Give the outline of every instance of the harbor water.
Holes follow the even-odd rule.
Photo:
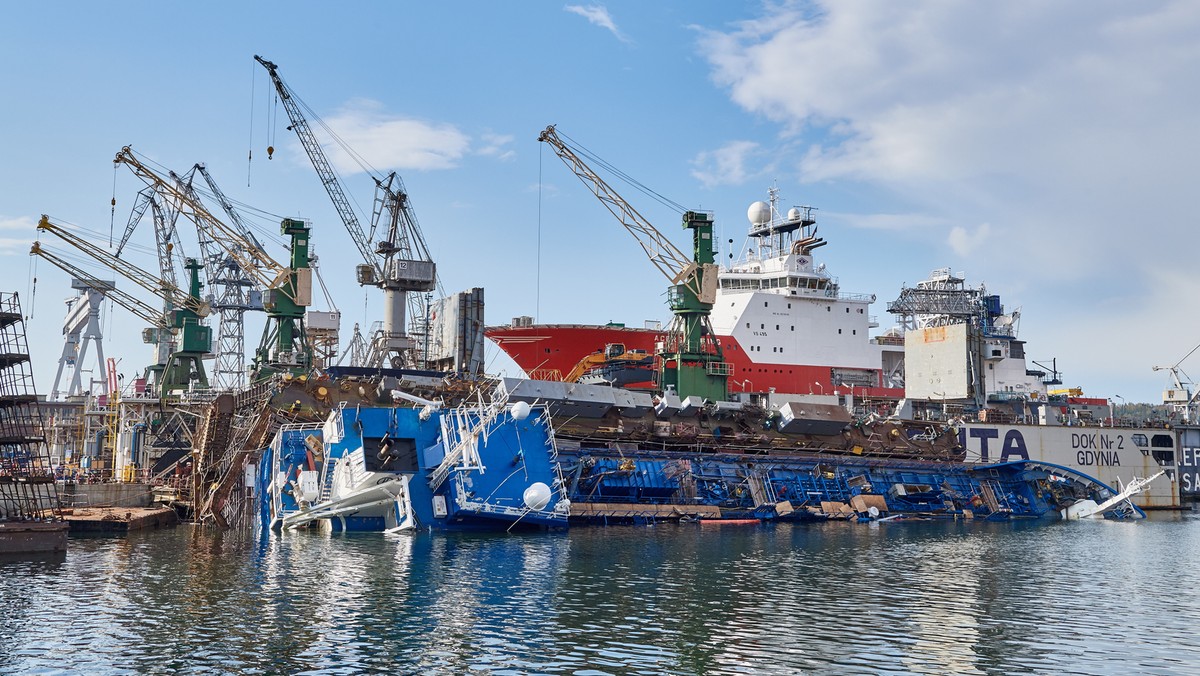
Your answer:
[[[118,537],[72,539],[66,557],[0,560],[0,673],[107,673],[734,674],[1193,674],[1200,671],[1200,572],[1200,516],[1156,514],[1144,522],[1012,523],[849,523],[750,525],[669,524],[583,528],[552,534],[410,535],[287,533],[263,540],[188,526]]]

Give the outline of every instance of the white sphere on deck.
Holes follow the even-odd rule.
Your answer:
[[[523,491],[523,501],[528,508],[535,511],[539,511],[545,508],[549,502],[551,497],[551,490],[549,486],[542,482],[535,482]]]
[[[796,207],[792,207],[788,212],[787,216],[789,221],[794,221],[800,219],[802,214],[800,209]]]
[[[524,420],[530,415],[531,408],[528,402],[520,401],[512,404],[511,411],[512,417],[516,420]]]
[[[771,214],[770,204],[762,201],[756,201],[749,206],[747,213],[747,217],[752,225],[764,225],[770,222]]]

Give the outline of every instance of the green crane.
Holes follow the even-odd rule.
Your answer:
[[[173,172],[165,178],[136,157],[130,147],[126,145],[117,155],[113,163],[127,165],[133,173],[161,194],[169,197],[182,214],[194,221],[201,232],[225,251],[237,266],[264,288],[264,306],[268,320],[251,366],[251,382],[259,382],[279,373],[306,375],[311,371],[313,362],[312,348],[305,331],[305,312],[312,299],[312,272],[309,259],[309,242],[311,227],[305,222],[293,219],[282,219],[281,232],[291,238],[289,264],[285,265],[276,261],[251,237],[217,219],[203,204],[194,190]]]
[[[208,304],[201,298],[200,263],[191,257],[185,260],[185,268],[189,274],[189,290],[185,292],[172,284],[156,278],[126,261],[115,257],[50,221],[44,214],[38,224],[38,231],[52,234],[164,300],[168,310],[159,311],[130,295],[119,291],[109,282],[102,281],[35,242],[29,253],[39,256],[95,288],[105,288],[104,295],[153,326],[143,331],[143,342],[159,345],[159,353],[155,363],[146,369],[147,382],[160,397],[167,398],[195,388],[208,389],[209,384],[202,360],[211,354],[212,332],[202,321],[209,313]]]
[[[724,359],[709,318],[715,299],[718,280],[713,239],[713,220],[711,214],[698,211],[684,211],[682,226],[692,232],[693,252],[690,258],[676,247],[589,167],[570,146],[561,139],[552,124],[540,134],[539,141],[548,143],[560,158],[637,240],[652,262],[671,282],[668,292],[668,304],[674,316],[659,352],[660,386],[673,389],[681,397],[696,395],[709,400],[724,401],[728,395],[728,378],[732,369]]]

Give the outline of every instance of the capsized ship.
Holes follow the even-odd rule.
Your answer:
[[[870,331],[879,327],[869,312],[875,295],[846,292],[814,254],[826,241],[818,236],[813,207],[794,207],[781,215],[775,188],[767,202],[756,202],[748,209],[750,245],[739,261],[720,269],[710,316],[715,341],[726,365],[730,395],[770,407],[828,397],[853,411],[954,423],[965,456],[984,463],[1026,460],[1051,463],[1089,474],[1114,487],[1162,471],[1165,475],[1133,498],[1140,507],[1178,508],[1175,434],[1161,428],[1120,425],[1107,398],[1085,397],[1078,388],[1063,388],[1060,372],[1027,361],[1024,342],[1017,338],[1019,311],[1005,314],[999,296],[966,285],[964,276],[943,268],[900,295],[887,309],[900,318],[900,326],[872,338]],[[509,326],[490,326],[485,333],[532,378],[607,383],[652,392],[661,387],[644,367],[632,376],[611,355],[656,354],[666,334],[657,321],[639,329],[618,325],[535,325],[527,318],[518,318]]]
[[[444,410],[434,401],[422,401],[419,406],[339,406],[322,425],[284,425],[261,455],[257,479],[261,527],[273,530],[318,526],[326,531],[505,530],[516,528],[553,528],[565,526],[569,505],[558,489],[562,483],[548,419],[523,402],[507,408],[503,402],[462,405]]]
[[[392,405],[339,405],[323,424],[284,425],[258,457],[257,481],[259,524],[265,532],[316,527],[328,532],[355,531],[391,532],[536,529],[557,529],[568,525],[669,521],[815,521],[831,519],[1056,519],[1089,516],[1123,519],[1145,516],[1123,494],[1071,468],[1027,461],[966,463],[950,425],[877,418],[853,419],[842,406],[809,402],[771,411],[754,404],[626,391],[606,386],[505,378],[458,407],[445,408],[392,388]]]

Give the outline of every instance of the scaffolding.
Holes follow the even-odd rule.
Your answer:
[[[32,549],[58,549],[65,546],[66,525],[63,521],[55,481],[54,468],[49,460],[38,398],[35,390],[23,317],[17,293],[0,293],[0,548],[24,551]],[[36,541],[49,542],[41,547]]]

